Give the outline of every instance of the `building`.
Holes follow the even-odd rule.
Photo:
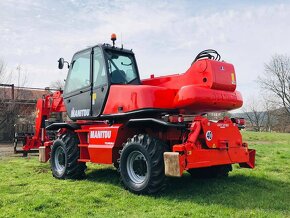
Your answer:
[[[50,92],[47,90],[34,88],[16,87],[11,84],[0,84],[0,141],[10,141],[13,139],[15,131],[29,132],[33,132],[33,127],[34,123],[36,102],[38,98],[40,98],[44,95]]]

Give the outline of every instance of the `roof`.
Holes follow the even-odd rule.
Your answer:
[[[31,88],[27,88],[23,87],[24,88],[15,87],[14,90],[14,99],[17,100],[36,100],[44,95],[49,93],[49,91],[48,90]],[[12,88],[10,87],[0,87],[0,99],[5,100],[9,100],[13,99],[12,94]]]

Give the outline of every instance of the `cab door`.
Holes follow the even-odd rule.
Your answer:
[[[96,47],[94,48],[93,49],[93,53],[92,57],[93,61],[92,65],[93,67],[93,71],[92,82],[93,80],[92,87],[92,96],[91,100],[92,108],[92,117],[96,117],[100,116],[102,112],[106,102],[105,103],[108,90],[108,79],[105,62],[102,50],[100,47]]]
[[[82,119],[86,119],[91,116],[91,57],[92,50],[88,49],[83,51],[82,51],[75,54],[70,65],[69,73],[68,74],[64,91],[64,100],[66,107],[68,115],[72,120]]]

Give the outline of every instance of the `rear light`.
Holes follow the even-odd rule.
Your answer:
[[[235,118],[237,124],[244,125],[245,125],[245,119],[243,118]]]
[[[245,119],[243,118],[231,118],[232,122],[238,125],[238,128],[241,129],[245,128]]]
[[[178,122],[184,122],[184,120],[183,116],[179,116],[178,118]]]
[[[179,123],[184,122],[184,117],[181,115],[173,115],[169,116],[169,117],[168,121],[172,123]]]

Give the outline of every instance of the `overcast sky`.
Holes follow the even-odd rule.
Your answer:
[[[269,61],[273,54],[290,54],[290,1],[253,1],[249,0],[239,1],[156,1],[98,0],[0,0],[0,58],[6,62],[8,69],[16,71],[16,67],[20,64],[28,76],[28,86],[37,87],[46,87],[53,81],[66,79],[66,70],[57,70],[57,61],[60,56],[70,61],[73,54],[77,51],[92,45],[105,42],[110,44],[110,36],[114,31],[117,35],[117,45],[121,45],[121,35],[124,47],[134,49],[142,79],[152,74],[159,75],[182,73],[186,71],[197,53],[208,48],[216,49],[225,61],[233,63],[236,69],[238,88],[246,99],[259,90],[255,80],[263,71],[264,63]]]

